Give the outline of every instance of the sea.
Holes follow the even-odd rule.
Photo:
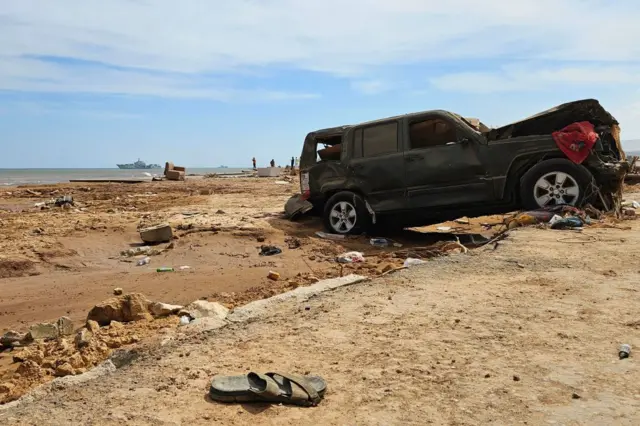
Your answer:
[[[75,169],[0,169],[0,187],[6,187],[20,185],[47,184],[64,183],[70,180],[114,179],[149,180],[155,176],[161,176],[165,169],[109,169],[93,168],[81,169],[77,168]],[[202,175],[212,173],[225,174],[238,173],[251,168],[187,168],[187,175]]]

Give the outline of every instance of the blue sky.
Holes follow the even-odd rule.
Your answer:
[[[180,2],[165,0],[22,0],[0,4],[0,167],[110,167],[139,158],[160,164],[168,160],[189,166],[247,166],[254,155],[262,165],[274,157],[279,164],[300,153],[304,134],[316,129],[427,109],[446,109],[482,119],[488,125],[504,124],[569,100],[596,97],[621,123],[623,140],[640,139],[640,1],[619,0],[614,3],[596,0],[488,0],[481,2],[469,0],[396,0],[392,2],[369,0],[324,0],[320,2],[293,0],[187,0]],[[628,147],[640,149],[640,140]]]

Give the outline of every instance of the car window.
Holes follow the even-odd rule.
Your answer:
[[[441,145],[445,145],[450,142],[456,142],[457,138],[456,131],[452,124],[442,119],[429,119],[424,121],[412,123],[410,126],[410,139],[411,149],[419,149]]]
[[[366,127],[362,130],[362,157],[369,157],[387,153],[394,153],[398,151],[398,129],[397,122],[393,122],[374,126]],[[357,148],[353,151],[357,152]]]

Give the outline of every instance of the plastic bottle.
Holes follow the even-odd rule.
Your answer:
[[[157,272],[174,272],[174,268],[170,267],[161,267],[156,269]]]
[[[620,346],[619,353],[619,358],[622,359],[628,358],[630,356],[631,346],[628,344],[623,344]]]
[[[146,257],[139,260],[138,259],[137,266],[141,266],[149,264],[151,259],[149,258],[151,257]]]

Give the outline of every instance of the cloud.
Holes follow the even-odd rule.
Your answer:
[[[631,65],[625,66],[602,64],[588,64],[559,66],[546,68],[539,63],[527,63],[500,67],[496,71],[462,72],[452,73],[430,79],[431,84],[441,90],[476,93],[513,92],[511,91],[532,92],[541,90],[552,89],[559,86],[575,86],[612,85],[616,86],[634,84],[640,84],[640,66]]]
[[[297,93],[285,89],[245,88],[241,74],[266,68],[320,72],[353,80],[352,89],[362,92],[375,92],[375,70],[382,67],[395,67],[426,62],[504,60],[634,62],[640,55],[640,29],[635,20],[640,14],[640,3],[629,0],[619,0],[613,8],[603,0],[522,0],[515,2],[504,0],[447,0],[397,0],[393,2],[374,0],[326,0],[322,2],[291,0],[191,0],[182,4],[171,0],[22,0],[3,3],[0,12],[0,90],[47,92],[101,93],[231,100],[275,100],[317,97],[316,91]],[[464,77],[472,77],[483,86],[499,86],[496,75],[477,74],[444,76],[434,84],[449,87]],[[514,81],[506,82],[506,87],[522,87],[523,76],[512,76]]]
[[[356,80],[351,82],[351,88],[356,91],[363,94],[368,95],[373,95],[382,93],[392,89],[393,87],[390,83],[377,79],[371,80]]]

